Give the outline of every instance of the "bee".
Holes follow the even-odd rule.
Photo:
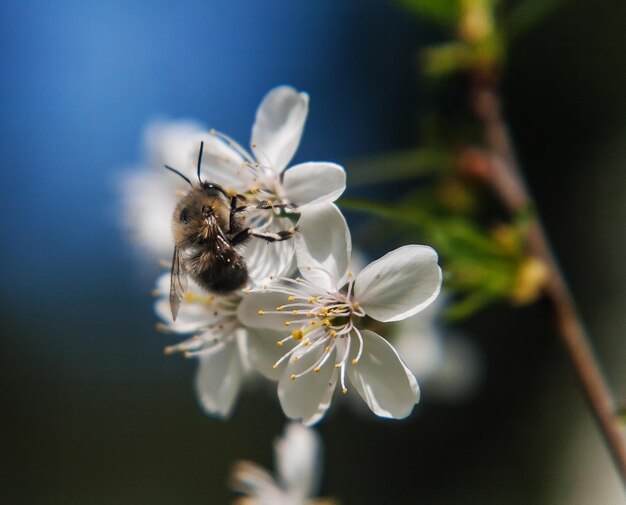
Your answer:
[[[190,179],[174,168],[165,164],[165,168],[175,173],[185,180],[191,187],[178,203],[172,217],[172,230],[175,243],[172,262],[170,288],[170,306],[173,319],[176,320],[187,286],[188,276],[205,290],[220,295],[229,294],[245,286],[249,279],[247,266],[244,259],[235,248],[253,237],[260,238],[270,242],[282,241],[291,238],[297,231],[297,227],[275,233],[264,232],[250,227],[246,227],[244,219],[247,212],[285,207],[285,205],[262,201],[256,205],[246,205],[246,196],[229,193],[220,185],[202,180],[200,173],[204,143],[201,142],[197,165],[197,183],[192,183]]]

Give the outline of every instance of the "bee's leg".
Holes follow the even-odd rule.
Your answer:
[[[269,242],[277,242],[286,240],[293,237],[298,230],[298,226],[288,230],[283,230],[276,232],[263,232],[250,228],[246,228],[233,237],[230,241],[231,245],[235,246],[242,243],[251,237],[261,238]]]
[[[283,203],[275,204],[270,201],[266,200],[261,201],[258,205],[250,205],[236,206],[236,201],[231,200],[231,214],[251,211],[256,210],[265,210],[279,208],[285,208],[289,205]]]
[[[278,208],[283,208],[287,207],[287,204],[275,204],[268,200],[262,200],[256,207],[256,209],[260,209],[264,210]]]
[[[234,194],[231,198],[230,204],[229,225],[229,233],[232,233],[236,225],[235,214],[236,216],[237,210],[237,202],[238,196]]]
[[[230,206],[229,225],[229,233],[233,233],[237,227],[236,218],[236,214],[255,208],[254,206],[245,205],[241,206],[238,206],[238,199],[241,199],[245,201],[245,196],[238,194],[231,196]]]

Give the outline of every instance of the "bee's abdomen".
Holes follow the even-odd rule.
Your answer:
[[[248,272],[244,259],[233,249],[226,249],[213,256],[212,261],[207,262],[204,268],[198,270],[195,277],[196,282],[205,289],[216,294],[228,294],[245,286],[248,281]]]

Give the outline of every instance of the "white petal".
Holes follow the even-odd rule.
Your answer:
[[[286,336],[285,332],[278,332],[274,330],[265,330],[248,328],[247,344],[248,354],[251,366],[266,378],[271,380],[278,381],[283,370],[273,368],[273,366],[289,349],[286,345],[282,347],[277,346],[277,341]]]
[[[242,301],[239,305],[237,312],[238,319],[246,326],[253,328],[265,328],[285,332],[285,335],[289,333],[289,329],[284,322],[294,318],[288,310],[281,312],[276,312],[277,307],[290,303],[288,300],[288,295],[267,289],[269,290],[257,291],[248,294],[244,294]]]
[[[293,261],[295,250],[295,244],[293,239],[288,239],[283,241],[270,243],[260,238],[252,237],[241,249],[240,251],[246,262],[250,279],[255,285],[260,286],[269,282],[271,277],[276,277],[284,274],[291,266]],[[293,227],[292,222],[288,219],[282,218],[272,219],[271,225],[262,231],[276,232]]]
[[[419,313],[403,320],[395,325],[392,342],[394,347],[403,361],[420,382],[429,378],[439,370],[442,365],[444,355],[441,329],[436,323],[436,319],[441,314],[443,307],[442,301],[444,297],[440,295],[435,302]]]
[[[350,381],[373,412],[380,417],[400,419],[408,416],[419,399],[419,390],[416,379],[403,363],[394,349],[386,340],[372,331],[364,330],[362,333],[364,345],[362,356],[356,365],[350,365],[348,370]],[[356,356],[356,346],[353,345],[352,358]]]
[[[354,287],[354,298],[360,303],[364,310],[370,317],[383,322],[398,321],[417,313],[429,305],[437,296],[440,290],[442,277],[441,270],[437,263],[437,253],[429,246],[409,245],[398,248],[365,267],[357,276]]]
[[[335,390],[339,375],[337,369],[334,369],[330,381],[329,379],[328,388],[326,394],[321,401],[315,413],[311,416],[302,419],[302,423],[306,426],[311,427],[318,423],[323,417],[330,406]]]
[[[218,344],[199,355],[199,362],[195,380],[195,385],[199,403],[208,414],[226,418],[230,416],[234,403],[239,391],[243,373],[242,365],[239,355],[236,339],[231,339],[227,342]]]
[[[205,327],[214,322],[218,319],[210,309],[206,305],[199,303],[192,303],[182,302],[176,322],[172,320],[169,298],[160,298],[155,302],[154,309],[157,315],[167,326],[172,331],[179,333],[191,333]]]
[[[204,149],[202,163],[201,176],[202,180],[216,183],[228,190],[232,190],[242,193],[248,191],[252,185],[252,172],[238,152],[221,139],[210,134],[206,134],[201,137],[204,142]],[[196,181],[196,174],[194,173],[192,181]]]
[[[346,185],[346,174],[343,168],[337,164],[326,162],[310,162],[293,166],[285,171],[282,184],[287,200],[301,208],[306,205],[312,204],[333,202],[344,192]]]
[[[284,491],[278,486],[269,472],[257,464],[246,461],[239,461],[233,470],[232,475],[232,486],[234,491],[248,495],[250,499],[240,501],[251,505],[287,505],[284,500],[286,499]]]
[[[188,176],[195,172],[200,143],[199,135],[206,131],[204,127],[193,121],[156,121],[148,125],[144,134],[144,144],[146,151],[146,156],[150,161],[151,166],[159,171],[163,171],[166,164],[180,171]],[[172,178],[177,177],[171,173]],[[183,180],[181,186],[185,184]]]
[[[274,447],[277,471],[284,488],[303,499],[314,495],[317,478],[320,474],[318,471],[320,442],[319,437],[315,431],[297,423],[291,423],[286,426],[284,435],[276,441]]]
[[[393,339],[393,344],[396,350],[404,362],[414,375],[421,381],[429,378],[435,374],[440,368],[443,362],[443,341],[434,329],[425,331],[412,331],[408,328],[403,328]],[[422,314],[419,314],[402,322],[403,324]]]
[[[252,132],[252,149],[257,160],[263,165],[268,166],[278,173],[283,170],[292,158],[299,144],[308,112],[308,94],[300,93],[288,86],[281,86],[273,89],[266,95],[258,109]]]
[[[135,172],[129,172],[122,174],[119,184],[122,195],[123,213],[123,220],[136,244],[146,249],[156,258],[163,258],[170,257],[173,249],[173,242],[171,226],[171,217],[178,200],[174,188],[164,177],[158,176],[151,170],[142,170]]]
[[[304,209],[298,222],[300,232],[296,238],[296,256],[298,267],[302,276],[321,288],[333,292],[342,287],[346,278],[351,251],[351,239],[349,230],[346,222],[338,207],[333,204],[316,204]]]
[[[295,363],[290,359],[278,384],[278,396],[285,415],[293,420],[309,419],[316,415],[320,407],[328,395],[328,391],[332,386],[331,378],[335,370],[335,349],[331,351],[331,355],[319,372],[309,372],[294,380],[291,379],[292,374],[297,374],[306,370],[317,362],[325,352],[324,347],[322,346],[307,352]]]

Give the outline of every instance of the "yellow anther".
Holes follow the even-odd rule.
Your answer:
[[[285,309],[281,306],[277,306],[275,309],[276,311],[281,312]]]
[[[329,310],[325,307],[323,307],[320,311],[321,316],[325,316],[324,317],[328,316],[329,312]]]
[[[308,302],[309,304],[313,304],[318,303],[319,299],[318,297],[311,297],[313,298],[309,298]]]
[[[299,283],[303,281],[302,280],[300,277],[296,277],[295,280],[295,281]]]
[[[291,325],[291,321],[287,321],[289,320],[285,321],[284,320],[284,324],[285,326],[289,326]]]
[[[342,390],[342,394],[346,395],[348,393],[348,389],[347,388],[343,388]]]
[[[291,380],[294,381],[296,380],[297,376],[294,374],[293,373],[290,377]]]
[[[251,188],[250,191],[251,194],[254,194],[260,191],[260,187],[259,186],[255,186]]]
[[[170,355],[176,352],[176,350],[175,348],[170,346],[171,347],[168,347],[164,348],[164,354],[166,355]]]
[[[291,334],[293,339],[296,340],[301,340],[304,336],[304,332],[300,329],[296,329],[298,330],[293,330]]]
[[[331,325],[331,321],[329,319],[325,319],[322,324],[325,326],[330,327]]]
[[[281,341],[277,341],[276,343],[278,347],[283,347],[284,343]]]
[[[319,373],[321,369],[319,368],[321,367],[317,367],[312,370],[316,373]]]
[[[261,316],[263,316],[265,313],[265,311],[261,309],[258,310],[258,315]]]
[[[278,364],[274,364],[272,367],[273,369],[277,369],[279,366]]]
[[[331,351],[331,346],[328,346],[325,348],[325,352],[328,353]]]
[[[305,316],[310,318],[315,316],[316,315],[312,312],[308,312],[305,314],[307,315]]]
[[[297,356],[293,356],[292,361],[293,363],[297,363],[299,359],[299,357]]]
[[[337,336],[337,332],[335,330],[331,330],[328,332],[328,336],[332,338],[336,337]]]
[[[354,308],[356,309],[360,308],[360,303],[358,302],[354,302],[353,305]]]
[[[359,360],[355,358],[351,360],[351,364],[354,365],[358,364]]]
[[[244,294],[250,294],[251,292],[251,290],[249,289],[245,289],[243,290]]]
[[[291,312],[292,315],[297,316],[298,314],[298,310],[294,309]]]
[[[312,342],[308,340],[304,340],[302,344],[307,347],[312,345]]]
[[[271,200],[267,200],[267,204],[270,206],[274,205],[273,204],[273,201]]]
[[[267,289],[270,287],[266,284],[262,286],[264,290],[265,289]]]
[[[340,363],[336,363],[335,366],[335,368],[339,368],[337,369],[341,368],[342,364]]]
[[[296,297],[294,295],[290,295],[289,297],[288,295],[288,301],[292,302],[293,301],[294,301]]]

